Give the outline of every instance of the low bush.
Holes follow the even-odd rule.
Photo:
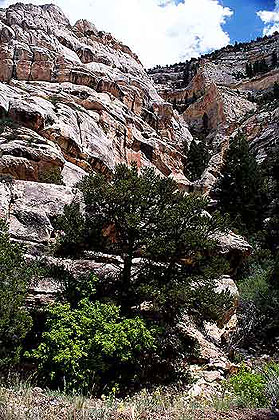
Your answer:
[[[63,179],[61,172],[61,169],[56,167],[51,168],[47,169],[40,173],[39,178],[39,182],[44,183],[54,184],[59,185],[65,185]]]
[[[248,370],[243,364],[238,374],[232,376],[229,380],[228,386],[233,392],[236,397],[236,402],[240,407],[247,408],[261,408],[268,407],[275,411],[279,408],[279,365],[273,362],[267,364],[262,367],[258,367],[253,371]]]
[[[229,385],[237,398],[237,405],[244,408],[251,407],[251,408],[262,407],[266,407],[268,404],[268,400],[265,391],[266,382],[264,377],[261,373],[253,372],[249,371],[243,366],[238,374],[231,377],[229,381]]]
[[[18,128],[18,124],[10,118],[9,117],[5,117],[5,118],[0,119],[0,133],[1,135],[4,131],[6,127],[13,129],[14,129]]]
[[[50,383],[67,389],[88,391],[94,386],[107,385],[122,381],[124,376],[134,380],[144,361],[144,354],[155,349],[155,329],[148,329],[144,321],[139,316],[132,319],[121,317],[120,308],[113,304],[105,304],[97,301],[93,303],[84,298],[75,310],[71,308],[69,303],[64,304],[58,303],[50,307],[48,311],[49,315],[46,324],[46,329],[42,335],[42,343],[30,354],[37,360],[39,373]]]

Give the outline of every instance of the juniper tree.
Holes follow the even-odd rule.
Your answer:
[[[32,320],[24,306],[28,285],[31,278],[31,268],[25,263],[22,252],[22,248],[20,245],[11,243],[10,240],[7,227],[4,222],[0,219],[0,366],[18,362],[21,354],[21,344],[27,333],[30,329],[32,324]]]
[[[184,172],[186,177],[190,179],[191,181],[195,181],[199,179],[206,168],[209,161],[209,154],[208,149],[204,142],[202,141],[197,142],[193,140],[190,145],[189,149],[186,152],[187,160]],[[208,118],[206,114],[204,114],[203,123],[204,131],[208,131]]]
[[[266,214],[267,222],[265,228],[266,239],[267,245],[273,252],[279,252],[279,163],[278,146],[274,146],[269,152],[268,156],[265,161],[263,165],[263,169],[266,177],[267,183],[267,208]]]
[[[277,67],[278,63],[278,56],[276,51],[273,51],[272,54],[272,67]]]
[[[207,214],[208,200],[198,195],[186,195],[178,190],[176,184],[172,179],[160,177],[153,169],[148,168],[138,171],[135,165],[130,168],[124,165],[118,165],[108,179],[101,174],[87,176],[77,185],[83,194],[83,215],[76,202],[66,208],[58,223],[63,231],[59,242],[60,254],[74,253],[81,255],[83,250],[100,251],[121,256],[121,260],[116,258],[114,275],[107,274],[101,275],[99,281],[85,287],[84,278],[75,285],[75,278],[68,278],[65,290],[73,289],[74,293],[66,294],[65,298],[70,300],[71,310],[78,308],[73,297],[81,295],[93,304],[97,302],[117,304],[122,319],[134,320],[137,312],[145,322],[150,332],[156,326],[156,352],[149,355],[142,368],[141,377],[148,377],[148,381],[172,380],[182,373],[177,368],[179,357],[185,358],[185,353],[193,354],[194,341],[182,334],[177,325],[179,314],[185,310],[193,315],[200,324],[206,319],[220,319],[220,311],[227,307],[230,300],[227,293],[219,295],[214,292],[215,280],[229,268],[224,260],[217,257],[218,252],[216,238],[219,232],[226,230],[226,221],[217,213]],[[147,304],[148,309],[146,313],[140,310],[143,301]],[[76,225],[77,235],[73,232]],[[74,251],[74,245],[80,249]],[[40,360],[43,354],[38,354]],[[56,340],[56,331],[53,336]],[[125,372],[121,371],[122,378]]]
[[[240,133],[230,141],[230,145],[220,179],[216,186],[216,197],[218,201],[219,208],[221,212],[229,214],[234,227],[238,228],[243,233],[247,233],[252,234],[261,229],[263,218],[264,192],[264,184],[262,175],[258,164],[253,154],[249,149],[248,143],[244,135]]]
[[[210,252],[217,246],[212,237],[226,225],[218,213],[210,215],[206,213],[208,202],[204,197],[193,195],[187,195],[178,191],[176,183],[172,179],[159,177],[152,168],[145,168],[139,173],[135,165],[130,168],[124,165],[118,165],[115,170],[109,182],[102,174],[86,176],[78,186],[83,193],[85,205],[84,221],[86,240],[77,242],[80,247],[83,243],[83,249],[89,249],[103,251],[120,255],[123,260],[123,267],[119,270],[118,283],[118,291],[120,303],[127,307],[138,303],[137,290],[154,275],[160,283],[159,287],[164,287],[177,277],[181,278],[191,275],[191,268],[197,275],[211,263]],[[64,235],[68,242],[67,228],[64,222]],[[67,218],[68,230],[72,229],[72,222]],[[134,257],[141,257],[140,265],[135,263]],[[188,265],[180,265],[181,260],[188,261]],[[64,218],[70,214],[68,207]],[[139,273],[149,273],[143,278]],[[74,216],[74,220],[80,220],[79,216]],[[60,244],[63,249],[63,236]],[[67,249],[71,249],[67,241]]]

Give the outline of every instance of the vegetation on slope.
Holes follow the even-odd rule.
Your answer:
[[[121,257],[122,262],[114,272],[101,275],[73,273],[61,266],[49,266],[42,260],[36,270],[25,262],[20,247],[10,242],[6,225],[1,222],[0,243],[1,282],[0,287],[1,308],[0,317],[1,361],[5,366],[29,360],[37,370],[39,383],[68,391],[94,393],[135,390],[139,387],[170,383],[187,383],[187,369],[181,369],[182,361],[190,361],[198,352],[195,343],[177,328],[178,321],[185,311],[190,314],[194,322],[201,325],[204,320],[219,320],[220,312],[230,303],[227,293],[217,294],[214,290],[214,280],[230,270],[229,264],[218,255],[217,242],[213,239],[217,233],[227,229],[228,220],[215,211],[208,214],[208,200],[196,194],[185,195],[178,191],[175,183],[169,179],[161,179],[151,168],[138,172],[135,166],[119,165],[108,181],[103,175],[88,175],[78,186],[83,195],[84,205],[76,202],[65,207],[64,213],[54,221],[60,233],[53,252],[60,257],[80,258],[85,252],[110,254]],[[278,248],[278,155],[276,149],[260,167],[249,151],[245,138],[240,133],[231,143],[221,177],[216,190],[219,212],[228,214],[231,226],[239,233],[244,234],[254,246],[255,253],[239,268],[236,276],[241,292],[241,302],[239,316],[242,328],[234,338],[231,353],[234,358],[240,357],[241,349],[251,349],[251,339],[256,347],[275,351],[279,325]],[[272,368],[268,380],[266,372],[242,370],[228,382],[230,395],[240,398],[243,406],[261,407],[278,403],[277,389],[278,369]],[[45,310],[43,318],[35,311],[29,313],[24,307],[28,286],[34,275],[55,278],[60,285],[57,301]],[[30,344],[25,338],[28,333],[37,338]]]

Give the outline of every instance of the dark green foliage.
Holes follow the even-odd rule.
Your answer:
[[[246,63],[246,73],[249,78],[251,78],[253,75],[253,71],[252,64],[250,63]]]
[[[75,296],[81,296],[79,290],[88,294],[91,301],[114,302],[120,306],[121,315],[132,320],[144,301],[147,305],[147,311],[140,314],[161,330],[157,340],[160,345],[147,366],[142,369],[142,382],[163,379],[167,376],[170,381],[181,373],[177,370],[177,361],[182,355],[182,349],[194,351],[194,345],[176,329],[177,319],[181,311],[188,310],[200,324],[203,319],[220,319],[222,311],[227,307],[229,297],[226,293],[217,296],[213,289],[214,280],[229,269],[228,264],[216,257],[217,247],[214,235],[226,229],[226,222],[217,212],[210,216],[206,211],[209,202],[205,198],[195,195],[185,195],[177,190],[177,186],[171,179],[161,178],[150,168],[138,172],[135,166],[129,168],[124,165],[118,165],[109,181],[102,175],[88,175],[79,185],[84,197],[84,215],[79,214],[79,207],[77,203],[65,207],[64,215],[56,221],[63,234],[60,243],[59,255],[67,255],[68,252],[97,251],[119,255],[123,260],[123,265],[118,265],[114,274],[101,276],[99,282],[89,282],[93,287],[89,290],[85,288],[86,278],[66,277],[67,290],[73,289],[75,294],[63,293],[75,309]],[[74,230],[77,230],[77,239],[74,239]],[[79,250],[73,249],[74,242]],[[91,292],[96,290],[95,298]]]
[[[240,132],[235,138],[231,140],[229,149],[227,153],[226,160],[223,168],[221,177],[216,187],[216,197],[218,201],[218,205],[221,212],[229,214],[233,225],[236,228],[242,233],[247,234],[251,234],[261,229],[263,220],[264,192],[264,182],[258,165],[255,158],[249,150],[249,146],[244,136]]]
[[[267,189],[267,194],[268,202],[266,215],[267,219],[265,226],[265,230],[266,242],[267,246],[275,253],[279,250],[279,160],[278,147],[274,147],[274,148],[270,150],[268,155],[263,165],[263,171],[265,175],[266,179]]]
[[[273,51],[272,56],[272,67],[277,67],[278,63],[278,56],[276,51]]]
[[[131,319],[121,317],[119,307],[112,304],[104,304],[97,301],[93,303],[84,298],[78,305],[77,309],[71,309],[69,304],[57,304],[49,307],[49,315],[46,325],[46,330],[42,336],[42,341],[38,348],[31,354],[38,360],[40,373],[52,384],[80,392],[81,390],[88,391],[94,386],[114,385],[115,381],[121,382],[125,376],[129,377],[131,371],[134,377],[135,371],[143,366],[141,362],[145,351],[155,350],[155,330],[148,330],[143,320],[138,317]],[[104,383],[104,374],[106,379]]]
[[[62,98],[56,95],[51,95],[53,96],[49,96],[47,99],[55,106],[60,102],[62,102]]]
[[[224,228],[224,222],[217,213],[211,217],[203,215],[207,205],[207,200],[198,196],[185,196],[177,191],[176,184],[169,179],[159,178],[152,169],[144,169],[140,175],[135,167],[129,169],[123,165],[118,165],[109,184],[103,175],[88,176],[80,183],[79,187],[83,193],[86,206],[85,218],[86,232],[86,243],[78,239],[78,246],[114,253],[122,256],[124,263],[123,269],[119,271],[117,295],[124,306],[128,307],[136,303],[138,298],[135,289],[146,282],[152,284],[152,279],[161,286],[172,281],[177,281],[177,276],[184,278],[194,273],[199,276],[202,271],[202,265],[205,260],[210,261],[206,256],[212,251],[216,245],[213,240],[208,239],[210,235]],[[64,238],[71,237],[72,226],[69,222],[69,212],[76,212],[77,204],[65,208],[65,213],[60,220],[60,227],[64,232]],[[143,279],[133,269],[133,257],[142,256],[140,272]],[[182,259],[189,260],[188,264],[182,269],[178,262]],[[83,227],[80,232],[82,237]],[[138,278],[137,283],[133,278]]]
[[[278,82],[275,82],[273,88],[273,92],[274,98],[278,100],[279,98],[279,86]]]
[[[246,73],[249,78],[250,78],[259,74],[268,72],[270,69],[265,59],[261,59],[263,60],[258,60],[253,63],[246,63]]]
[[[279,335],[279,295],[278,258],[269,249],[265,248],[266,244],[258,239],[257,242],[252,243],[254,247],[254,252],[247,260],[244,266],[239,273],[240,280],[238,284],[241,298],[241,303],[238,316],[240,327],[236,337],[234,337],[234,341],[243,348],[250,348],[252,342],[256,348],[263,348],[267,346],[268,350],[272,353],[277,347],[276,337]]]
[[[18,128],[18,124],[12,120],[12,119],[8,117],[5,117],[0,119],[0,135],[4,131],[6,127],[13,129],[14,129]]]
[[[0,182],[9,186],[13,185],[14,181],[14,179],[11,175],[7,174],[0,174]]]
[[[243,335],[240,340],[242,346],[250,347],[252,341],[260,347],[267,346],[268,350],[272,353],[277,347],[276,339],[279,335],[279,260],[278,252],[279,248],[279,220],[278,216],[279,206],[279,167],[278,148],[275,147],[269,150],[269,154],[261,167],[265,185],[265,205],[261,207],[263,223],[260,230],[252,243],[254,247],[254,253],[247,261],[245,270],[239,271],[240,281],[241,302],[239,317],[241,328],[240,330]]]
[[[76,256],[86,247],[85,240],[86,242],[87,233],[85,225],[85,220],[84,216],[80,213],[80,202],[75,202],[70,205],[65,205],[63,215],[56,218],[53,225],[59,229],[59,238],[55,246],[56,255],[61,256],[68,256],[66,255]]]
[[[190,145],[189,150],[185,152],[187,156],[186,166],[184,171],[185,175],[189,180],[194,181],[198,180],[201,176],[206,168],[209,161],[209,153],[206,144],[202,141],[197,142],[193,140]],[[205,113],[204,122],[204,130],[208,130],[208,118]]]
[[[32,271],[24,261],[22,253],[22,247],[16,244],[11,244],[6,225],[0,219],[0,366],[16,363],[19,361],[22,348],[22,341],[30,329],[32,324],[32,320],[28,313],[23,307],[27,292],[27,288],[31,278]]]
[[[96,291],[99,281],[97,277],[93,273],[89,272],[79,273],[80,272],[74,273],[67,269],[62,265],[54,264],[50,264],[45,260],[40,260],[40,278],[50,278],[57,282],[57,288],[59,291],[57,297],[62,303],[69,302],[72,308],[76,308],[78,304],[82,299],[87,298],[91,300],[96,300]]]
[[[277,107],[278,107],[279,93],[279,85],[276,81],[273,86],[273,89],[268,91],[260,96],[256,101],[259,105],[263,106],[267,104],[270,106],[265,110],[272,111]]]
[[[248,91],[247,99],[252,102],[255,102],[255,98],[250,91],[249,93]]]
[[[40,173],[39,177],[39,181],[43,183],[55,184],[60,185],[64,185],[63,177],[62,176],[61,172],[61,168],[54,167],[52,168],[47,169]]]
[[[253,75],[257,75],[259,73],[264,73],[268,71],[269,71],[268,65],[267,64],[265,60],[266,59],[261,59],[263,60],[257,61],[253,64]]]
[[[203,116],[202,120],[203,122],[203,130],[205,135],[207,135],[209,131],[209,118],[207,113],[204,113]]]
[[[185,64],[185,69],[183,71],[183,87],[186,87],[188,84],[190,80],[190,77],[189,64],[187,61]]]

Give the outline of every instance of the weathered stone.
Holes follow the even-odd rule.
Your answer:
[[[93,24],[81,19],[73,27],[59,8],[53,5],[37,6],[18,3],[0,11],[0,217],[8,220],[12,239],[20,243],[24,242],[31,257],[44,254],[46,247],[56,239],[52,218],[62,213],[65,205],[81,199],[74,185],[91,171],[109,174],[118,163],[136,163],[138,168],[153,167],[160,176],[174,179],[181,190],[188,192],[196,188],[208,194],[219,176],[230,135],[235,133],[240,123],[255,148],[259,146],[259,154],[268,142],[266,132],[276,135],[278,114],[277,109],[268,115],[263,112],[257,113],[257,106],[248,99],[248,92],[269,89],[279,75],[275,70],[268,76],[246,80],[245,75],[240,79],[235,76],[234,71],[242,72],[250,53],[240,60],[238,54],[232,59],[237,61],[236,69],[228,67],[226,54],[221,54],[216,61],[209,58],[191,61],[187,78],[178,64],[179,73],[184,85],[178,89],[174,88],[177,76],[168,69],[154,80],[161,85],[158,90],[134,53],[110,34],[98,31]],[[181,317],[178,327],[181,333],[198,343],[200,352],[197,362],[206,364],[206,369],[196,369],[195,376],[198,380],[192,391],[195,396],[210,394],[211,385],[220,381],[224,372],[229,371],[230,365],[221,346],[236,326],[235,310],[238,296],[236,286],[229,277],[223,277],[216,285],[216,292],[230,291],[232,298],[232,307],[220,317],[219,324],[205,324],[202,332],[186,313]],[[48,258],[49,264],[61,264],[75,275],[91,271],[98,276],[117,276],[123,265],[122,257],[88,252],[83,259],[73,261]],[[188,126],[197,134],[204,136],[212,151],[211,161],[199,181],[192,183],[184,176],[185,150],[193,139]],[[249,255],[251,248],[244,239],[232,233],[228,235],[218,235],[220,253],[227,254],[235,267],[243,256]],[[41,279],[31,287],[28,305],[47,304],[55,299],[59,285],[50,279]],[[65,185],[55,185],[55,176],[49,180],[54,184],[42,183],[52,171],[60,180],[61,176]],[[153,310],[152,302],[143,302],[135,309],[149,312]],[[132,261],[138,270],[142,260],[138,258]]]
[[[273,36],[254,41],[243,46],[230,46],[201,58],[165,67],[158,67],[148,72],[155,82],[159,92],[164,99],[172,103],[198,137],[202,136],[209,147],[213,156],[200,180],[192,184],[192,188],[209,193],[214,186],[221,171],[230,136],[234,137],[240,128],[246,135],[252,151],[256,153],[258,160],[263,161],[278,139],[278,105],[275,101],[268,106],[258,105],[255,100],[261,100],[266,93],[272,94],[274,83],[279,81],[279,71],[273,60],[273,53],[279,50],[279,36],[276,32]],[[249,79],[246,72],[246,65],[265,60],[268,71],[256,74]]]
[[[25,241],[47,244],[52,237],[53,229],[51,222],[51,218],[63,212],[64,205],[72,202],[75,197],[75,191],[67,187],[50,184],[37,183],[35,182],[15,181],[10,188],[10,194],[11,200],[9,206],[8,213],[10,225],[10,230],[12,237]]]
[[[10,119],[21,127],[25,127],[56,144],[63,154],[65,160],[61,168],[64,175],[71,168],[71,174],[94,170],[105,172],[109,171],[119,162],[130,163],[135,160],[139,167],[154,166],[163,176],[173,176],[186,190],[188,182],[183,173],[182,143],[190,140],[191,136],[182,118],[174,114],[172,106],[160,97],[135,54],[127,47],[116,40],[109,34],[97,31],[93,24],[81,19],[72,28],[68,20],[56,6],[51,5],[41,6],[19,4],[8,7],[0,16],[0,35],[0,49],[1,63],[0,80],[10,84],[0,83],[0,114]],[[1,163],[2,172],[6,173],[9,165],[15,179],[37,180],[37,169],[34,165],[34,159],[20,156],[23,159],[7,157]],[[149,109],[152,117],[148,123],[142,109]],[[41,155],[40,161],[51,162],[47,153],[45,157]],[[67,162],[76,167],[69,166],[63,171],[63,167]],[[8,135],[14,135],[15,128]],[[67,184],[73,186],[74,180]],[[53,159],[53,166],[58,166]]]

